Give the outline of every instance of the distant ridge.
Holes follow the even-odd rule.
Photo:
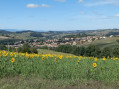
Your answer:
[[[36,32],[43,33],[47,32],[45,33],[71,33],[69,34],[74,33],[88,33],[99,32],[106,31],[110,32],[115,31],[119,31],[119,29],[115,28],[111,29],[104,29],[90,30],[74,30],[64,31],[66,30],[62,31],[46,31],[40,30],[42,31],[35,30],[37,31],[33,30],[26,30],[20,29],[22,30],[16,29],[0,29],[0,33],[6,34],[13,33],[26,33],[30,32],[31,33]]]
[[[16,31],[16,33],[22,33],[33,32],[37,32],[35,31],[29,30],[26,30],[22,31]]]
[[[10,31],[4,30],[0,29],[0,33],[5,34],[13,33]]]
[[[36,32],[45,32],[47,31],[39,30],[32,30],[20,29],[0,29],[1,30],[12,32],[24,32],[22,31],[27,32],[33,32],[31,31]]]

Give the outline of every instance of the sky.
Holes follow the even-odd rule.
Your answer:
[[[119,0],[0,0],[0,29],[19,29],[41,31],[39,30],[46,31],[58,31],[79,30],[90,30],[115,28],[119,28]]]

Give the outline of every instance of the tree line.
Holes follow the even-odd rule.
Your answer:
[[[0,45],[0,50],[6,50],[12,52],[16,52],[27,53],[25,52],[30,53],[36,53],[37,55],[38,52],[36,47],[32,47],[27,43],[26,43],[21,47],[17,48],[13,47],[9,47],[9,48],[4,45]]]
[[[77,46],[65,45],[60,45],[56,48],[52,48],[44,47],[41,49],[48,49],[58,51],[58,52],[69,53],[79,56],[95,57],[104,57],[102,56],[107,57],[119,57],[119,45],[115,46],[114,48],[106,47],[102,49],[101,50],[98,46],[94,45],[89,45],[88,47],[80,46],[82,47]],[[37,49],[39,49],[35,47],[31,47],[28,43],[25,43],[23,46],[16,49],[14,47],[10,47],[8,48],[4,45],[0,45],[0,50],[8,50],[9,48],[9,51],[14,52],[18,52],[27,53],[25,52],[30,53],[38,53]]]
[[[100,49],[98,46],[94,45],[89,45],[88,47],[80,46],[82,47],[67,45],[60,45],[54,50],[59,52],[70,53],[78,56],[82,56],[95,57],[104,57],[102,56],[107,57],[115,57],[113,56],[118,57],[119,57],[119,46],[115,46],[114,48],[104,47],[106,48]]]
[[[14,45],[15,42],[22,41],[19,39],[6,39],[4,40],[0,40],[0,44],[3,45],[9,45],[7,44],[11,45]]]

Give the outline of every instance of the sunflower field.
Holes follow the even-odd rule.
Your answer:
[[[95,80],[108,83],[111,83],[116,81],[119,80],[119,58],[114,57],[112,58],[104,58],[106,57],[101,58],[89,57],[76,56],[72,56],[53,54],[36,54],[20,53],[14,52],[0,51],[0,78],[2,78],[8,76],[17,76],[22,75],[27,77],[32,75],[35,76],[39,76],[42,78],[46,79],[61,80],[69,79],[78,80]]]

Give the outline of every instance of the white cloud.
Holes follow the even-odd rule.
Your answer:
[[[119,17],[119,14],[114,15],[117,17]]]
[[[117,5],[119,2],[119,0],[97,0],[97,1],[90,3],[85,4],[85,6],[95,6],[108,5]]]
[[[86,6],[96,6],[105,5],[112,4],[112,2],[96,2],[94,3],[90,3],[84,5]]]
[[[27,4],[26,7],[29,8],[38,8],[40,6],[36,4]]]
[[[79,3],[81,3],[85,0],[78,0]]]
[[[61,2],[65,2],[67,0],[53,0],[56,1]]]
[[[52,6],[44,4],[43,4],[42,3],[41,7],[47,7],[47,8]]]
[[[39,5],[35,4],[27,4],[26,7],[29,8],[37,8],[42,7],[46,7],[47,8],[52,6],[44,4]]]

